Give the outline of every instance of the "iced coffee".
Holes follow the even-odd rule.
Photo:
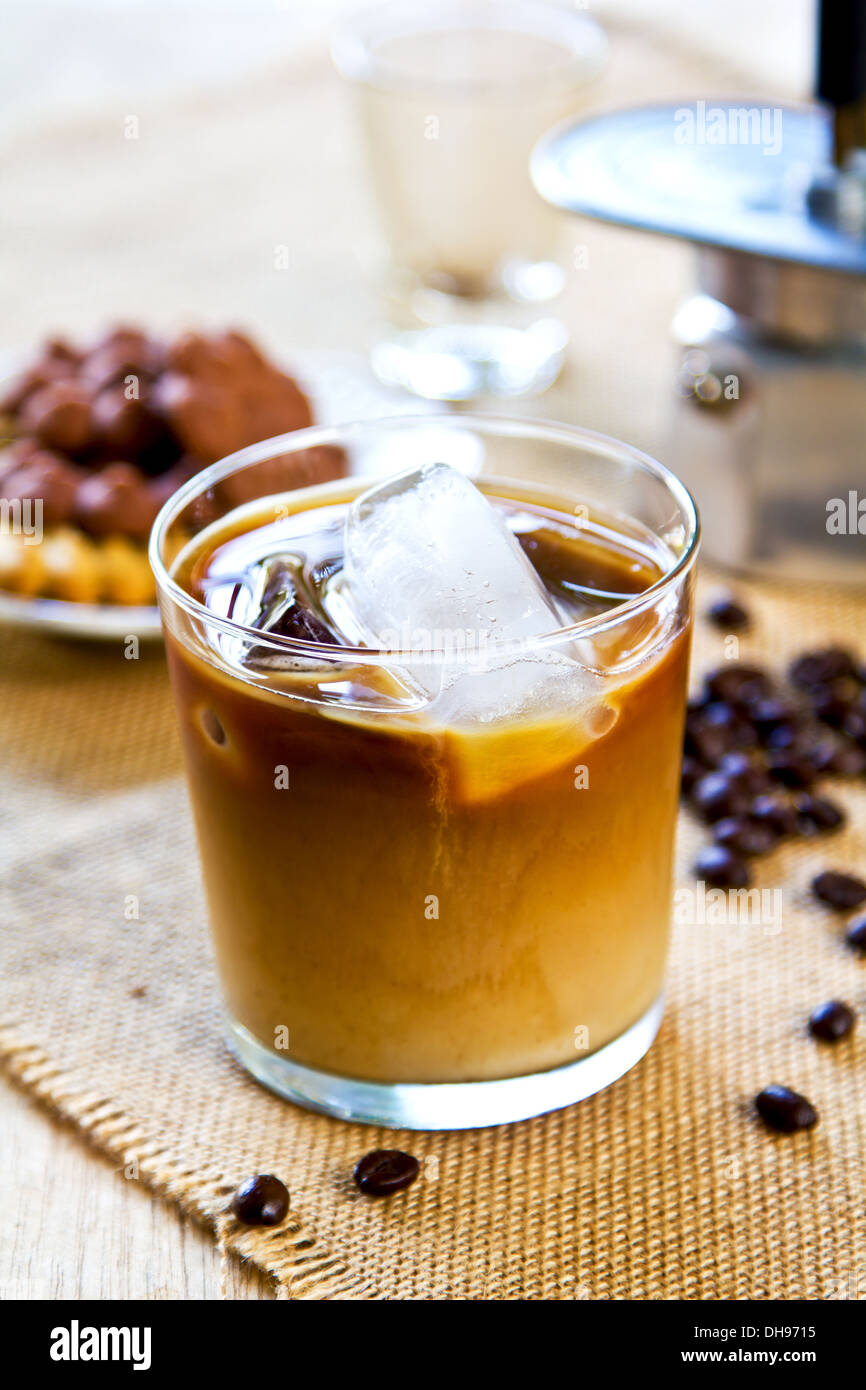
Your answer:
[[[352,476],[320,486],[262,495],[173,537],[162,596],[166,636],[216,954],[234,1047],[261,1079],[302,1101],[344,1114],[396,1123],[478,1123],[547,1108],[552,1076],[558,1105],[587,1093],[588,1064],[603,1085],[637,1059],[658,1027],[668,936],[672,845],[677,804],[689,633],[689,578],[695,526],[684,497],[666,500],[668,529],[601,507],[599,498],[525,477],[475,474],[422,450],[420,462],[387,477]],[[520,1099],[484,1085],[523,1079]],[[465,1090],[452,1122],[442,1099]]]

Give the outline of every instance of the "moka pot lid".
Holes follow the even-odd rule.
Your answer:
[[[536,189],[552,205],[603,221],[687,240],[702,245],[843,273],[866,275],[866,238],[850,234],[821,214],[819,193],[832,177],[832,121],[828,112],[818,107],[770,106],[764,101],[739,98],[732,100],[703,100],[623,110],[558,126],[540,141],[532,156],[531,170]]]

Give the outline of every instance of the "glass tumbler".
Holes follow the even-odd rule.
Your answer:
[[[447,0],[432,6],[417,0],[394,0],[355,17],[333,42],[334,61],[355,88],[357,113],[375,199],[391,255],[385,284],[389,329],[373,351],[373,366],[379,377],[429,399],[468,400],[485,393],[506,397],[539,392],[552,383],[561,367],[568,334],[552,309],[566,278],[558,253],[558,214],[539,197],[530,181],[529,162],[534,143],[554,124],[584,107],[607,50],[603,31],[588,16],[539,0]]]
[[[174,495],[155,521],[151,548],[231,1048],[254,1077],[285,1097],[332,1115],[394,1127],[449,1129],[504,1123],[570,1104],[610,1084],[644,1055],[660,1025],[671,902],[671,864],[679,790],[697,517],[689,492],[665,468],[629,446],[577,428],[523,420],[448,415],[398,418],[301,431],[250,447],[198,474]],[[521,546],[558,617],[540,633],[475,641],[470,604],[444,633],[397,632],[387,647],[332,637],[308,618],[297,636],[269,627],[250,598],[257,564],[310,562],[304,572],[348,632],[355,596],[346,560],[352,500],[398,471],[445,463],[478,486]],[[385,524],[374,559],[423,554],[441,520],[422,507],[419,535],[408,520]],[[455,506],[448,531],[480,546],[489,511],[470,488],[472,506]],[[325,452],[343,475],[318,485],[288,490]],[[430,613],[423,560],[405,570],[419,614]]]

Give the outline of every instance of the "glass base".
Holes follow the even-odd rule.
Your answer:
[[[486,395],[512,397],[541,392],[553,383],[562,369],[568,334],[558,319],[542,319],[526,328],[464,323],[441,325],[398,333],[375,346],[372,356],[373,369],[381,381],[392,386],[400,386],[418,396],[431,400],[466,401]]]
[[[609,1086],[634,1066],[648,1050],[660,1026],[665,1002],[661,995],[644,1015],[623,1034],[597,1051],[577,1061],[544,1072],[506,1079],[463,1083],[387,1084],[340,1077],[302,1066],[262,1045],[244,1026],[229,1018],[227,1040],[233,1053],[253,1077],[273,1091],[309,1109],[346,1120],[397,1129],[452,1130],[478,1128],[522,1120],[578,1102]]]

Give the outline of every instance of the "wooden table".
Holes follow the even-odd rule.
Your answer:
[[[53,1120],[42,1107],[4,1079],[0,1085],[0,1131],[4,1136],[4,1160],[0,1168],[0,1298],[68,1300],[87,1299],[273,1299],[273,1288],[257,1269],[245,1265],[233,1255],[222,1258],[211,1235],[163,1199],[153,1195],[88,1146],[71,1127]]]

